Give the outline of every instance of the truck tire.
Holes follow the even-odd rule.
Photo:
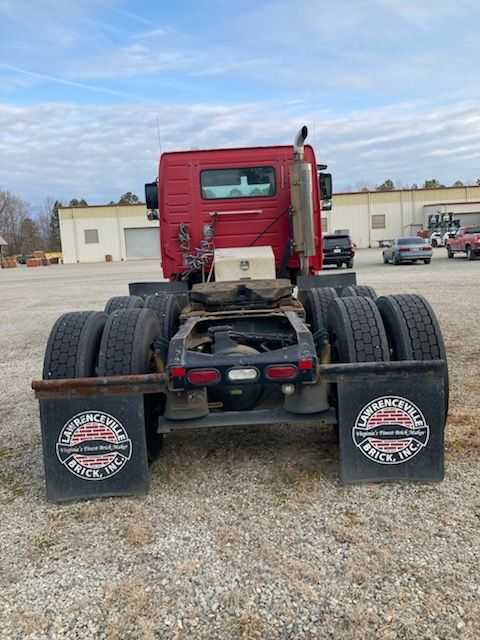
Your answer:
[[[347,269],[349,269],[353,268],[354,264],[354,260],[352,259],[345,263]]]
[[[105,312],[110,315],[112,313],[119,310],[124,310],[128,309],[139,308],[143,306],[143,299],[139,296],[117,296],[109,299],[105,306]]]
[[[446,352],[440,327],[435,314],[427,300],[422,296],[414,294],[399,294],[379,297],[376,302],[385,325],[391,352],[391,358],[396,361],[409,360],[447,360]],[[449,394],[449,387],[448,366],[444,371],[445,393],[445,420],[448,412]]]
[[[108,317],[104,312],[84,311],[82,312],[70,312],[62,315],[53,326],[47,344],[43,368],[43,380],[86,377],[94,377],[96,373],[96,368],[100,343],[104,327]]]
[[[475,253],[474,253],[469,245],[467,245],[466,248],[466,254],[467,260],[471,261],[475,260]]]
[[[167,360],[169,342],[178,330],[180,313],[183,306],[176,295],[162,293],[149,295],[145,301],[145,307],[155,312],[159,319],[161,329],[157,345],[160,351],[162,359],[166,362]]]
[[[154,369],[152,365],[152,344],[161,333],[160,321],[155,313],[151,309],[135,308],[116,312],[109,316],[104,329],[100,346],[98,369],[98,376],[108,376],[151,373]]]
[[[454,253],[447,244],[447,253],[448,259],[453,259],[454,257]]]
[[[160,322],[156,314],[151,309],[137,308],[117,312],[110,315],[106,324],[102,338],[100,349],[98,372],[99,376],[108,376],[138,374],[145,374],[154,372],[152,345],[161,332]],[[164,404],[164,397],[159,394],[145,394],[144,399],[144,412],[146,443],[149,462],[153,462],[159,455],[163,441],[163,434],[157,434],[158,416],[163,412]]]
[[[327,315],[329,304],[339,296],[333,287],[320,287],[308,290],[305,295],[304,304],[306,315],[306,319],[311,328],[312,334],[315,334],[320,331],[326,331],[327,327]]]
[[[160,293],[148,296],[145,301],[144,308],[152,309],[159,317],[162,327],[162,334],[166,339],[170,339],[177,331],[179,323],[179,317],[183,306],[179,301],[176,295]]]
[[[363,286],[353,285],[346,287],[342,290],[341,295],[342,298],[347,297],[357,296],[366,297],[374,300],[378,297],[374,288],[369,286]]]
[[[332,361],[340,363],[381,362],[390,360],[389,346],[386,333],[381,316],[375,304],[371,299],[357,296],[338,298],[332,301],[328,308],[328,328],[332,352]]]

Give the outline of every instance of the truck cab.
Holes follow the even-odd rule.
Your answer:
[[[182,280],[193,283],[205,280],[212,265],[213,249],[236,249],[264,246],[271,247],[274,255],[276,276],[294,281],[301,268],[299,255],[303,250],[295,229],[299,214],[292,203],[292,171],[295,151],[292,146],[261,147],[168,152],[161,155],[157,182],[146,185],[147,206],[150,216],[157,216],[160,221],[162,264],[164,276],[172,281]],[[314,274],[322,269],[322,242],[321,215],[322,201],[328,202],[331,197],[331,175],[318,172],[314,150],[309,144],[302,147],[302,161],[310,176],[307,186],[312,243],[305,261],[307,274]]]

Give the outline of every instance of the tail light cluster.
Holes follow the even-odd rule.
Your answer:
[[[433,250],[432,249],[432,247],[430,245],[426,245],[422,247],[422,250],[427,251]]]
[[[169,371],[170,378],[173,382],[181,383],[185,381],[194,386],[208,386],[218,384],[222,378],[221,372],[215,368],[201,368],[188,370],[184,367],[172,367]],[[264,375],[267,380],[274,382],[281,382],[294,380],[302,373],[313,370],[314,366],[313,359],[308,357],[299,359],[298,364],[274,364],[266,366],[264,370]],[[257,381],[260,376],[260,371],[255,367],[250,366],[246,367],[232,367],[227,371],[226,376],[229,382],[249,383]]]

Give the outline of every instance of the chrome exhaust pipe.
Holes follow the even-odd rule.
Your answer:
[[[303,160],[304,154],[304,144],[308,134],[308,129],[306,125],[303,125],[295,137],[293,146],[294,148],[295,158],[299,160]]]

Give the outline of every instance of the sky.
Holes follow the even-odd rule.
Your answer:
[[[143,184],[155,178],[160,152],[178,149],[290,144],[298,127],[307,123],[318,161],[330,165],[336,192],[378,184],[388,177],[401,187],[435,177],[446,184],[480,178],[480,37],[480,2],[476,0],[249,0],[142,1],[122,0],[0,0],[0,188],[12,191],[38,208],[47,196],[58,199],[85,198],[90,203],[107,202],[130,190],[143,197]]]

